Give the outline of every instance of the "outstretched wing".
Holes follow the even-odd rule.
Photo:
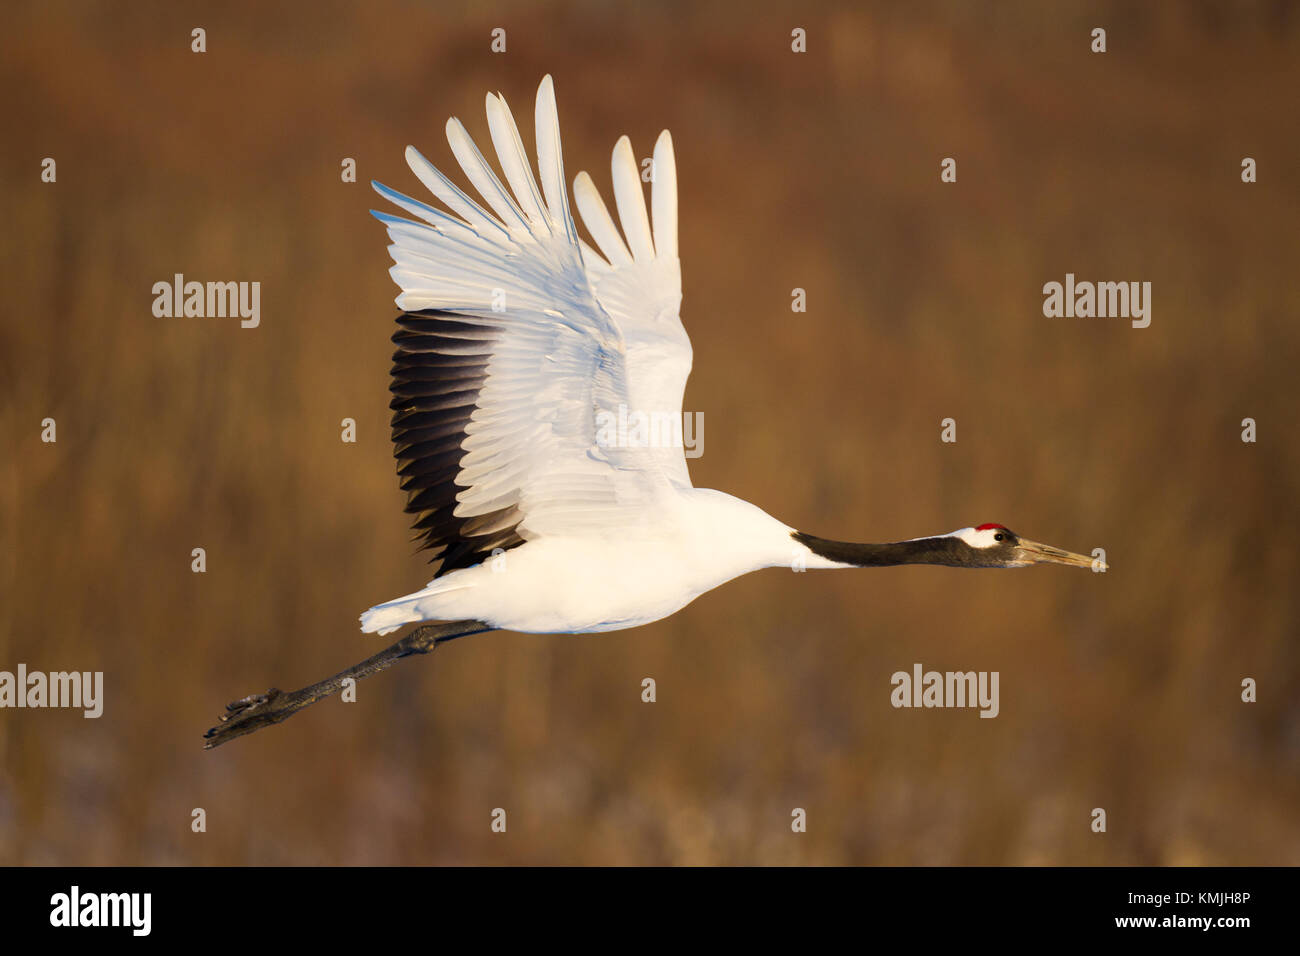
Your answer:
[[[631,321],[626,336],[615,315],[634,319],[642,313],[632,304],[640,263],[610,266],[582,247],[567,203],[553,86],[548,75],[539,88],[535,113],[541,190],[533,176],[512,115],[501,96],[487,95],[487,115],[493,141],[509,192],[456,119],[448,120],[447,134],[453,153],[491,213],[469,197],[411,147],[406,162],[450,214],[374,183],[374,189],[422,222],[373,212],[388,228],[393,277],[401,289],[392,382],[393,438],[401,481],[417,531],[442,562],[438,575],[480,562],[498,548],[507,549],[532,538],[556,534],[593,534],[633,519],[653,520],[651,503],[685,475],[682,450],[640,446],[607,427],[645,395],[655,396],[664,363],[644,349],[645,332]]]

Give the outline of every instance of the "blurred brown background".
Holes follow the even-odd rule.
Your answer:
[[[535,4],[11,4],[3,34],[4,319],[0,329],[0,668],[104,670],[106,713],[97,722],[70,711],[0,710],[0,863],[848,863],[1300,863],[1296,386],[1300,10],[1283,3],[823,5],[684,3],[624,6],[596,2]],[[531,98],[545,72],[555,76],[569,180],[586,167],[608,195],[608,153],[624,131],[644,156],[661,127],[673,130],[679,163],[685,320],[696,352],[685,408],[705,413],[705,455],[690,465],[695,483],[741,495],[814,535],[890,541],[992,520],[1070,550],[1107,549],[1108,575],[1044,568],[1008,574],[924,568],[747,576],[651,627],[596,637],[485,634],[360,684],[358,703],[324,702],[289,722],[205,754],[200,736],[233,696],[320,679],[383,646],[356,629],[360,610],[423,585],[430,570],[412,548],[388,445],[387,377],[395,293],[369,178],[423,196],[401,158],[408,142],[457,175],[441,126],[454,113],[486,144],[485,91],[504,92],[532,149]],[[1001,715],[891,709],[889,675],[912,666],[1001,671]],[[191,279],[261,281],[262,327],[243,331],[233,319],[154,319],[151,286],[179,272]],[[1153,323],[1043,317],[1041,287],[1070,271],[1082,279],[1152,281]],[[1089,52],[1091,27],[1108,28],[1108,54]],[[1259,161],[1259,184],[1240,183],[1241,157]],[[958,159],[958,183],[939,183],[942,157]],[[509,810],[508,834],[489,832],[492,808]],[[940,419],[957,419],[958,444],[939,442]],[[58,419],[58,444],[38,440],[43,417]],[[1108,810],[1109,833],[1089,831],[1091,808]],[[790,313],[793,287],[808,289],[808,314]],[[340,442],[341,418],[358,420],[358,444]],[[790,833],[791,808],[808,810],[808,833]],[[808,29],[808,53],[789,52],[794,26]],[[191,548],[207,548],[208,573],[191,573]],[[339,182],[346,156],[357,158],[360,183]],[[1259,421],[1258,444],[1239,441],[1245,416]],[[1259,703],[1239,701],[1245,676],[1259,681]],[[507,29],[508,53],[489,52],[492,28]],[[206,28],[208,53],[190,53],[192,27]],[[56,185],[38,180],[45,156],[58,160]],[[640,702],[644,676],[658,680],[658,703]],[[208,811],[207,833],[190,832],[192,808]]]

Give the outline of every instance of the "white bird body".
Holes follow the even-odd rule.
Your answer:
[[[682,396],[692,362],[691,345],[678,315],[681,300],[675,157],[668,131],[661,133],[653,154],[651,214],[647,212],[639,168],[626,136],[614,147],[611,170],[621,235],[589,175],[575,177],[574,199],[599,252],[581,240],[568,206],[553,86],[548,75],[539,86],[535,112],[540,190],[509,110],[500,96],[487,96],[488,123],[508,190],[455,118],[447,122],[447,138],[461,167],[489,209],[472,200],[410,146],[405,157],[414,173],[452,213],[448,214],[375,183],[374,189],[421,221],[374,213],[388,228],[400,316],[393,376],[393,437],[409,511],[442,566],[426,588],[372,608],[361,616],[363,631],[387,633],[409,623],[433,620],[472,621],[523,632],[576,633],[622,629],[662,619],[731,578],[766,567],[834,568],[918,563],[1015,568],[1044,560],[1086,566],[1091,559],[1021,540],[1000,525],[983,525],[944,536],[883,545],[849,544],[805,536],[742,499],[692,487],[682,446],[603,438],[602,423],[624,412],[681,417]]]
[[[671,615],[707,591],[748,572],[805,560],[808,567],[836,567],[790,539],[793,530],[744,500],[709,489],[682,488],[661,500],[655,523],[630,529],[616,522],[613,530],[582,536],[542,538],[431,582],[424,590],[370,610],[364,619],[365,629],[386,632],[409,622],[429,620],[478,620],[506,630],[547,633],[580,633],[609,631],[646,624]]]

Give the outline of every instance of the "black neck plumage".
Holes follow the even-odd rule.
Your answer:
[[[795,531],[792,537],[818,555],[831,561],[861,567],[881,567],[914,564],[940,565],[959,567],[979,566],[976,551],[960,539],[948,536],[927,538],[891,543],[857,543],[834,541]]]

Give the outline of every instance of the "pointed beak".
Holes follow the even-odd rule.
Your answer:
[[[1026,563],[1056,563],[1074,567],[1092,568],[1095,562],[1099,565],[1098,570],[1104,571],[1108,569],[1105,563],[1090,556],[1069,552],[1047,545],[1021,538],[1019,541],[1018,550]]]

